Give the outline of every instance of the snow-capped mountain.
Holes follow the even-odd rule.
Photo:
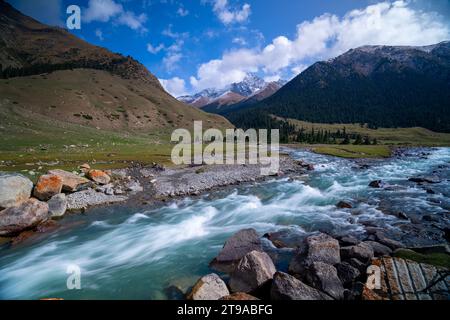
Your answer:
[[[269,85],[277,84],[281,87],[285,82],[281,80],[277,82],[268,83],[256,75],[250,73],[240,82],[229,85],[222,89],[209,88],[193,95],[190,95],[178,97],[178,100],[199,108],[216,103],[219,106],[225,106],[237,103],[253,96],[264,89]]]

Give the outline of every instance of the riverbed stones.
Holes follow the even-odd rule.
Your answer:
[[[58,175],[47,174],[39,177],[34,189],[33,193],[34,197],[35,197],[42,201],[48,201],[52,197],[56,195],[61,193],[63,185],[62,179]]]
[[[304,248],[299,249],[289,265],[289,271],[294,274],[301,274],[312,262],[323,262],[332,265],[334,265],[341,262],[339,242],[335,239],[324,233],[319,233],[319,234],[310,236],[305,239],[305,244]]]
[[[272,300],[331,300],[331,298],[318,290],[313,288],[309,286],[292,276],[288,274],[281,272],[276,272],[273,278],[270,295]]]
[[[336,300],[342,300],[344,297],[344,288],[338,276],[337,270],[334,266],[321,262],[313,262],[308,268],[306,275],[307,284],[321,291],[326,293]]]
[[[232,292],[242,292],[249,293],[254,291],[266,284],[270,280],[272,279],[276,269],[271,259],[267,253],[258,251],[252,251],[243,257],[231,275],[229,284]]]
[[[102,185],[108,185],[111,180],[110,176],[103,171],[101,170],[91,170],[87,172],[87,177],[96,183]]]
[[[348,259],[355,258],[363,262],[369,262],[374,256],[374,251],[370,245],[366,243],[362,242],[357,245],[345,247],[340,248],[340,254],[343,259]]]
[[[100,192],[96,192],[93,188],[77,192],[67,195],[66,200],[67,198],[67,210],[78,210],[85,209],[89,207],[107,204],[117,203],[125,201],[129,198],[125,196],[109,195]]]
[[[79,176],[70,172],[58,169],[54,169],[56,170],[50,170],[47,174],[55,175],[62,179],[62,183],[63,185],[62,190],[66,192],[75,192],[84,189],[90,185],[91,183],[88,179]]]
[[[67,202],[66,195],[62,193],[55,195],[48,201],[49,212],[52,218],[56,218],[60,217],[64,215],[67,209]]]
[[[26,201],[30,198],[33,186],[33,183],[27,178],[22,175],[18,174],[12,174],[8,173],[6,174],[0,174],[0,210],[11,207],[17,206]]]
[[[187,296],[188,300],[218,300],[226,296],[231,295],[224,281],[216,274],[213,273],[208,275],[204,276],[200,279],[197,282],[194,286],[191,291]]]
[[[210,263],[210,267],[218,271],[227,273],[231,273],[242,258],[248,253],[254,251],[262,251],[262,244],[260,238],[255,229],[245,229],[239,231],[227,240],[223,248],[220,252],[218,256]]]
[[[8,208],[0,212],[0,236],[14,236],[25,230],[30,229],[49,218],[48,204],[40,201],[34,198],[32,198],[17,206]]]

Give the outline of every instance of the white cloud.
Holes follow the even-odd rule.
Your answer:
[[[163,64],[165,68],[168,72],[170,72],[174,70],[178,67],[178,63],[183,57],[183,55],[181,53],[177,52],[169,52],[163,59]]]
[[[147,30],[144,25],[147,20],[147,16],[143,13],[138,15],[130,11],[126,11],[122,5],[123,4],[118,3],[113,0],[89,0],[88,7],[82,10],[83,20],[87,23],[96,21],[103,22],[109,22],[110,20],[114,23],[127,26],[133,30],[138,30],[142,32],[146,32]]]
[[[153,54],[157,54],[158,53],[165,48],[164,44],[162,44],[162,43],[155,47],[156,46],[154,46],[150,43],[148,43],[147,46],[147,51]]]
[[[122,5],[117,3],[112,0],[89,0],[87,8],[82,11],[84,20],[89,23],[93,21],[108,22],[112,18],[123,12],[123,8]]]
[[[188,15],[189,13],[190,12],[186,9],[182,7],[179,7],[177,11],[177,14],[182,17],[184,17]]]
[[[268,83],[273,82],[279,81],[281,78],[281,76],[279,75],[270,75],[272,76],[268,76],[264,77],[264,81]]]
[[[219,19],[223,24],[227,25],[235,23],[241,23],[247,21],[247,20],[251,13],[251,6],[246,3],[239,9],[234,10],[229,8],[228,0],[214,0],[213,10]]]
[[[147,20],[147,16],[143,13],[139,15],[137,15],[130,11],[126,11],[120,15],[117,20],[118,25],[119,24],[125,25],[127,26],[133,30],[139,30],[142,32],[146,32],[148,31],[144,26]]]
[[[175,97],[180,97],[178,96],[186,95],[187,93],[185,80],[182,79],[178,77],[175,77],[171,79],[159,79],[159,80],[161,84],[167,92],[168,92]]]
[[[232,43],[237,44],[243,46],[247,45],[247,41],[242,37],[236,37],[232,39]]]
[[[96,29],[95,32],[96,37],[100,39],[100,41],[103,41],[104,40],[103,33],[101,29]]]
[[[192,86],[197,90],[213,87],[222,87],[233,82],[241,81],[247,72],[256,72],[261,71],[267,74],[276,74],[283,72],[291,74],[299,71],[312,61],[327,59],[338,55],[350,49],[364,45],[427,45],[450,39],[450,27],[438,13],[413,8],[410,1],[397,1],[395,2],[381,2],[362,9],[352,10],[342,17],[329,14],[324,14],[310,21],[306,21],[298,25],[296,37],[292,39],[282,36],[273,39],[271,43],[262,49],[241,49],[225,52],[221,58],[210,61],[199,66],[196,77],[191,77],[190,81]]]

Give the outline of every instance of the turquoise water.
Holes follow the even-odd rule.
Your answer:
[[[38,242],[0,249],[0,299],[33,299],[47,297],[60,297],[68,299],[166,299],[165,288],[175,285],[186,291],[201,276],[210,272],[208,263],[219,251],[227,238],[240,229],[252,227],[262,234],[288,228],[299,235],[319,230],[340,234],[364,235],[363,221],[394,230],[401,221],[380,211],[380,204],[409,213],[432,214],[448,212],[450,191],[448,179],[436,186],[436,195],[430,195],[421,187],[406,182],[408,177],[424,173],[428,173],[441,166],[448,166],[450,159],[450,147],[432,150],[428,157],[415,156],[371,162],[369,168],[359,169],[354,161],[317,155],[304,151],[292,151],[293,156],[315,164],[316,170],[308,176],[292,181],[286,179],[245,186],[204,196],[200,198],[179,200],[164,207],[146,211],[120,207],[97,208],[82,216],[70,216],[62,222],[68,226],[44,237]],[[81,269],[81,290],[67,290],[67,265],[77,264]],[[379,178],[398,187],[388,191],[368,188],[368,182]],[[353,210],[339,210],[334,205],[341,200],[352,200],[357,207]]]

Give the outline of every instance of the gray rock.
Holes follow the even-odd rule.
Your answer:
[[[33,187],[33,183],[27,178],[22,175],[18,174],[6,174],[0,174],[0,210],[11,207],[17,206],[26,201],[30,198]]]
[[[273,279],[270,295],[272,300],[332,300],[329,296],[305,284],[299,280],[292,276],[282,272],[276,272]]]
[[[363,241],[372,248],[374,252],[374,255],[378,257],[379,256],[386,256],[391,255],[392,251],[390,248],[382,244],[375,241]]]
[[[8,208],[0,212],[0,236],[14,236],[25,230],[30,229],[49,218],[48,204],[40,201],[34,198],[32,198],[17,206]]]
[[[350,235],[346,236],[344,236],[339,239],[339,240],[341,244],[347,246],[356,245],[360,243],[360,241],[356,238]]]
[[[388,238],[383,232],[379,231],[377,231],[375,235],[378,242],[382,244],[387,246],[393,250],[395,250],[399,248],[405,248],[405,245],[402,243],[398,241]]]
[[[252,292],[266,284],[273,276],[276,271],[276,269],[271,259],[266,252],[252,251],[243,257],[231,275],[231,278],[229,283],[231,292],[242,292],[247,293]]]
[[[321,233],[319,234],[310,236],[306,238],[305,242],[306,246],[298,251],[292,260],[289,266],[289,271],[294,274],[301,274],[312,262],[323,262],[332,265],[339,263],[341,261],[340,254],[340,249],[339,242],[335,239],[325,234]]]
[[[371,260],[374,256],[374,251],[371,246],[366,243],[362,242],[357,245],[347,247],[343,247],[340,249],[340,253],[343,259],[348,259],[355,258],[363,262],[367,262]]]
[[[335,266],[339,278],[346,287],[347,287],[351,286],[354,282],[360,275],[361,274],[359,270],[351,265],[347,262],[341,262]]]
[[[226,285],[222,279],[216,274],[209,274],[199,279],[190,292],[187,296],[188,300],[219,300],[219,299],[229,295],[230,293]]]
[[[227,273],[231,273],[242,258],[248,253],[252,251],[262,251],[262,245],[260,237],[254,229],[245,229],[239,231],[227,240],[223,248],[220,252],[218,256],[210,263],[210,267],[216,270]]]
[[[133,193],[142,192],[144,189],[139,182],[140,181],[135,181],[133,180],[126,184],[126,191],[133,192]]]
[[[61,193],[54,196],[48,201],[49,212],[52,218],[55,218],[60,217],[64,215],[67,209],[67,202],[66,195]]]
[[[118,196],[112,195],[114,196],[107,195],[103,193],[97,192],[92,189],[86,189],[88,190],[81,191],[67,195],[67,202],[68,203],[67,210],[74,210],[85,209],[92,206],[122,202],[128,199],[126,196]]]
[[[338,276],[336,268],[334,266],[321,262],[313,262],[309,267],[305,278],[307,283],[308,284],[317,289],[326,293],[336,300],[344,300],[344,288]]]
[[[355,267],[361,274],[365,274],[368,264],[368,263],[361,262],[361,261],[355,258],[351,258],[348,262],[351,266]]]

